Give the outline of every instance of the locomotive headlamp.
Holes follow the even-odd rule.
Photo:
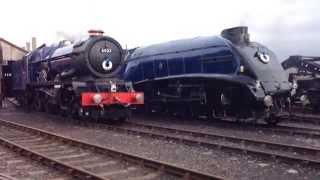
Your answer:
[[[300,98],[301,103],[302,101],[303,106],[308,105],[306,104],[310,104],[310,102],[307,96],[308,95],[302,95]]]
[[[144,101],[144,96],[141,94],[137,94],[136,93],[135,98],[138,103],[143,103]]]
[[[100,104],[101,103],[103,98],[102,97],[100,94],[96,94],[92,97],[93,99],[93,100],[96,104]]]
[[[224,105],[230,105],[230,99],[223,93],[221,93],[220,100],[221,100],[221,104]]]
[[[265,106],[269,107],[273,106],[273,101],[272,96],[268,95],[264,97],[264,102]]]
[[[244,66],[242,64],[240,67],[240,72],[243,73],[244,73]]]
[[[298,85],[296,81],[294,81],[292,87],[294,88],[292,89],[297,89],[298,87]]]
[[[117,91],[117,87],[116,84],[112,83],[111,84],[110,91],[112,92],[116,92]]]
[[[290,93],[291,95],[292,96],[293,96],[297,93],[298,85],[296,81],[292,81],[294,82],[291,84],[292,89]]]
[[[258,80],[257,79],[255,87],[257,90],[261,89],[261,82]]]

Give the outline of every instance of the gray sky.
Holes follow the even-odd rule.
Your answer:
[[[116,38],[125,48],[126,44],[130,48],[164,41],[197,36],[218,35],[222,29],[234,26],[243,25],[249,26],[249,30],[252,40],[259,41],[275,51],[281,60],[291,54],[320,55],[318,48],[320,44],[320,1],[314,0],[270,0],[266,1],[250,0],[233,1],[229,0],[159,0],[155,1],[149,0],[112,0],[54,0],[30,0],[26,1],[10,0],[1,3],[0,17],[1,21],[0,36],[21,46],[33,36],[38,37],[39,45],[44,42],[51,43],[56,41],[66,35],[78,37],[86,33],[88,29],[103,29],[106,34]]]

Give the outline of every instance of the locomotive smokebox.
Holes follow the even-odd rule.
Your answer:
[[[83,72],[83,67],[89,69],[89,73],[97,77],[103,78],[112,77],[117,74],[120,66],[123,61],[124,57],[123,50],[121,46],[117,41],[110,37],[104,36],[102,35],[103,31],[94,31],[88,40],[83,45],[79,47],[75,46],[74,50],[77,54],[81,54],[78,58],[79,62],[84,66],[79,68],[78,67],[78,72]]]
[[[57,76],[61,79],[80,78],[92,79],[93,78],[111,78],[116,76],[120,70],[121,65],[124,59],[124,52],[119,42],[108,36],[103,35],[104,32],[100,30],[90,30],[88,38],[73,42],[62,41],[57,44],[49,46],[41,46],[35,51],[33,51],[29,62],[34,64],[38,71],[43,71],[47,76],[49,78],[43,81],[55,79]],[[48,68],[43,68],[41,64],[47,64]],[[36,74],[32,79],[39,79]],[[43,59],[39,60],[39,57],[44,57]]]
[[[229,40],[233,43],[239,45],[244,45],[249,43],[250,41],[250,39],[248,31],[248,27],[244,26],[239,26],[241,27],[237,27],[226,29],[221,32],[221,36]]]

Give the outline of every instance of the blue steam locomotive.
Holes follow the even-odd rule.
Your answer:
[[[78,119],[115,120],[120,122],[126,120],[130,115],[130,106],[133,105],[143,104],[144,97],[143,93],[136,92],[122,80],[118,79],[118,74],[125,57],[125,53],[118,41],[108,36],[104,36],[102,31],[91,30],[87,38],[76,42],[63,41],[49,46],[43,45],[28,54],[22,60],[11,63],[13,91],[16,98],[21,105],[32,110],[53,112],[71,116]]]
[[[243,121],[254,120],[262,120],[270,124],[276,124],[282,116],[286,116],[288,111],[290,98],[291,85],[288,81],[288,76],[283,70],[274,53],[261,44],[250,41],[247,27],[237,27],[228,29],[222,31],[221,36],[207,37],[198,37],[190,39],[179,40],[138,48],[133,51],[127,60],[123,76],[126,81],[133,82],[134,89],[145,92],[145,106],[148,111],[155,111],[197,117],[202,116],[206,116],[210,118],[230,118]]]

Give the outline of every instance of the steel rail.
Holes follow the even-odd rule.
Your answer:
[[[140,166],[154,169],[160,172],[171,174],[181,178],[193,180],[207,180],[212,179],[221,180],[226,178],[220,176],[209,174],[181,167],[160,161],[152,160],[151,159],[120,151],[81,141],[72,138],[66,137],[53,133],[39,129],[20,124],[7,121],[3,119],[0,119],[0,125],[5,125],[5,126],[28,132],[52,139],[57,140],[80,147],[92,150],[99,153],[106,154],[112,157],[116,157],[128,162],[136,164]],[[21,151],[25,151],[30,154],[31,153],[41,159],[45,159],[58,166],[64,166],[68,171],[75,172],[81,174],[80,178],[81,177],[85,177],[87,179],[102,179],[88,172],[83,172],[79,169],[74,168],[68,166],[62,162],[51,160],[44,156],[36,152],[31,152],[31,151],[11,142],[5,140],[1,142],[3,142],[9,146],[17,147]]]
[[[163,139],[179,143],[183,143],[187,145],[199,146],[204,146],[210,148],[216,148],[222,150],[234,152],[243,152],[246,154],[256,155],[260,156],[278,158],[286,162],[293,163],[291,162],[297,163],[297,162],[317,167],[320,167],[320,159],[316,159],[288,154],[276,152],[267,151],[255,148],[249,148],[242,145],[253,145],[257,146],[264,148],[280,148],[284,150],[294,151],[298,151],[301,153],[309,153],[316,157],[320,154],[320,149],[314,147],[310,147],[296,146],[287,144],[283,144],[265,141],[261,141],[245,138],[234,137],[215,134],[208,134],[190,131],[184,130],[179,130],[171,128],[149,125],[140,125],[151,129],[151,131],[141,130],[119,126],[114,126],[110,125],[100,124],[99,127],[126,133],[135,134],[146,136],[153,138]],[[234,146],[211,141],[199,140],[194,139],[198,136],[199,137],[221,139],[225,141],[235,142],[240,144],[242,146]],[[170,134],[170,135],[164,133],[156,132],[152,132],[152,128],[154,130],[159,130],[170,131],[176,133],[175,135]],[[194,136],[194,138],[189,138],[178,136],[176,134],[180,133],[189,134],[190,136]],[[129,123],[133,124],[132,122]]]

